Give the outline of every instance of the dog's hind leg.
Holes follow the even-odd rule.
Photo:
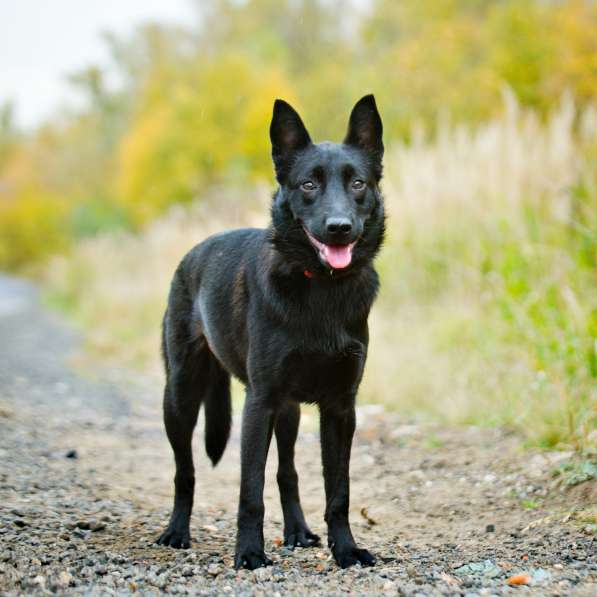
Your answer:
[[[300,405],[289,401],[279,412],[276,419],[275,430],[279,461],[277,477],[284,520],[284,544],[291,547],[307,547],[319,545],[320,537],[310,531],[306,523],[300,502],[298,483],[298,477],[294,462],[294,448],[298,432],[300,417]]]
[[[190,548],[190,530],[189,525],[193,502],[195,481],[192,448],[192,436],[196,423],[201,400],[201,395],[196,384],[197,376],[179,364],[170,363],[170,369],[164,392],[164,419],[167,435],[174,453],[176,468],[174,483],[175,489],[174,505],[169,524],[158,540],[159,544],[179,548]]]
[[[209,348],[204,338],[200,338],[191,343],[176,343],[167,354],[167,379],[164,395],[164,419],[167,435],[173,450],[176,464],[174,506],[168,526],[158,539],[158,544],[187,549],[190,545],[190,520],[193,504],[195,481],[192,447],[192,437],[201,404],[205,405],[206,425],[206,449],[214,466],[220,458],[226,445],[230,431],[231,417],[230,392],[230,376],[221,366]]]
[[[191,302],[183,288],[177,287],[171,294],[170,303],[164,320],[163,335],[163,351],[166,368],[166,383],[164,392],[163,413],[167,435],[174,453],[176,468],[174,483],[175,489],[174,505],[168,526],[158,539],[158,544],[179,548],[188,548],[190,544],[190,519],[193,503],[195,479],[192,450],[192,437],[202,400],[209,388],[211,382],[212,354],[203,336],[191,338],[187,314],[191,312]]]
[[[158,544],[179,548],[190,548],[190,516],[192,510],[195,480],[191,446],[192,435],[199,407],[199,401],[195,404],[187,404],[186,416],[184,422],[177,408],[176,403],[181,401],[174,398],[175,392],[167,383],[164,398],[164,417],[168,437],[174,452],[176,465],[174,506],[168,526],[158,539]]]

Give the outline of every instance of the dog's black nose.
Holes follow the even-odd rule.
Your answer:
[[[345,218],[329,218],[326,222],[326,226],[328,234],[341,235],[345,235],[349,234],[352,230],[352,225],[349,219]]]

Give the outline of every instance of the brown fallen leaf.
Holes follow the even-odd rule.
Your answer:
[[[506,582],[507,584],[512,586],[519,585],[527,585],[531,583],[532,579],[531,575],[527,573],[519,573],[508,578]]]
[[[214,525],[206,524],[201,527],[204,531],[206,531],[210,533],[216,533],[220,530]]]
[[[318,572],[322,572],[324,570],[325,566],[322,564],[320,563],[315,566],[315,570]]]
[[[367,524],[371,525],[372,526],[378,524],[378,522],[374,519],[369,516],[367,507],[362,507],[360,511],[361,516],[366,520]]]
[[[448,584],[453,585],[459,585],[460,581],[454,577],[444,572],[442,572],[440,576],[441,580],[442,580]]]

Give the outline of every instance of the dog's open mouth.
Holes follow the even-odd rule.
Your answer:
[[[318,240],[305,228],[304,228],[306,235],[311,243],[318,252],[320,258],[324,264],[334,269],[342,269],[348,267],[352,260],[353,249],[356,243],[356,241],[346,245],[328,245]]]

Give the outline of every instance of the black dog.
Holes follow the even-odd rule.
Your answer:
[[[357,547],[349,525],[349,462],[355,423],[355,398],[364,368],[368,344],[368,315],[380,283],[371,262],[382,244],[384,229],[384,208],[378,185],[382,171],[382,123],[372,94],[360,99],[352,111],[344,144],[313,144],[297,112],[281,99],[275,102],[270,131],[276,176],[280,186],[273,199],[269,229],[241,229],[214,236],[194,247],[183,259],[174,275],[163,325],[163,348],[167,377],[164,399],[165,426],[176,460],[174,507],[168,527],[157,542],[174,547],[190,546],[189,522],[193,503],[194,479],[191,440],[200,405],[204,405],[206,422],[205,441],[207,453],[215,466],[228,443],[231,421],[230,375],[236,376],[247,387],[242,426],[242,465],[235,566],[252,569],[272,563],[263,552],[264,472],[270,439],[275,431],[279,456],[278,481],[284,518],[284,542],[292,547],[317,545],[320,539],[307,527],[300,503],[294,453],[302,401],[319,405],[328,543],[338,564],[343,568],[359,563],[370,566],[376,561],[368,551]]]

